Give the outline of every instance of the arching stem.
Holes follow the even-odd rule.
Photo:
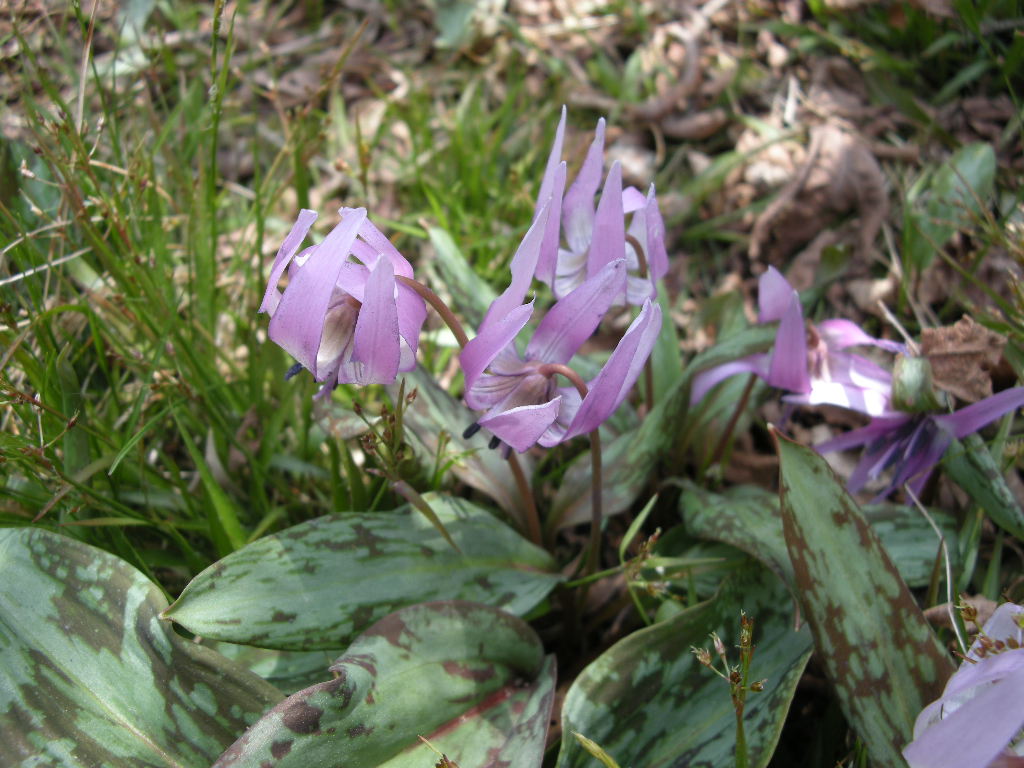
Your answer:
[[[531,486],[514,451],[510,449],[507,459],[521,497],[526,507],[526,531],[532,543],[543,547],[539,517]]]
[[[418,281],[402,276],[396,276],[396,280],[414,291],[435,310],[452,332],[461,348],[465,348],[469,340],[460,322],[451,310],[437,294]],[[528,534],[534,543],[541,545],[541,537],[539,517],[532,491],[529,483],[515,453],[510,450],[507,459],[526,511],[526,526]]]
[[[417,281],[400,275],[396,275],[396,280],[417,293],[425,301],[430,304],[453,333],[460,347],[464,348],[469,340],[461,324],[449,307],[445,304],[441,298],[428,287]]]
[[[654,408],[654,386],[652,358],[649,355],[644,366],[644,374],[645,400],[648,414]],[[632,245],[637,256],[638,262],[638,270],[640,278],[647,278],[649,274],[646,256],[643,248],[638,239],[631,235],[627,234],[625,238],[628,243]]]
[[[756,374],[750,374],[748,381],[729,421],[712,455],[709,465],[717,464],[723,458],[725,451],[736,425],[746,406],[752,390],[757,378]]]
[[[590,432],[592,475],[591,481],[592,489],[591,529],[587,555],[583,575],[588,576],[596,570],[600,546],[600,534],[602,522],[602,453],[599,427]],[[575,387],[582,398],[586,398],[589,389],[576,371],[563,364],[547,363],[538,367],[538,373],[547,377],[559,374],[568,379]]]

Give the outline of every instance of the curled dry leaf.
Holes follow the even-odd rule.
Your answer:
[[[967,315],[953,325],[934,329],[926,329],[922,332],[921,353],[931,363],[935,386],[966,402],[975,402],[993,394],[991,371],[998,366],[1007,338],[977,323]]]

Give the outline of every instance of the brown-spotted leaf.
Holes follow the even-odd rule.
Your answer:
[[[751,768],[763,768],[771,758],[797,684],[812,651],[812,641],[806,626],[796,632],[781,584],[760,568],[762,589],[699,604],[663,621],[638,631],[618,642],[584,669],[570,687],[562,707],[562,742],[556,768],[590,768],[596,761],[572,735],[576,731],[597,742],[619,765],[649,768],[715,768],[734,764],[736,745],[735,715],[727,683],[698,662],[690,648],[709,646],[709,632],[717,631],[729,646],[738,640],[739,610],[743,608],[755,619],[755,650],[749,680],[768,679],[764,691],[747,696],[744,721]]]
[[[460,765],[500,768],[539,768],[554,695],[554,660],[546,657],[538,637],[526,623],[497,609],[458,600],[414,605],[388,615],[359,636],[331,668],[336,678],[295,693],[269,712],[218,759],[213,768],[306,768],[313,766],[421,768],[435,764],[438,756],[419,737]]]
[[[874,766],[904,766],[901,750],[911,740],[914,721],[923,707],[941,695],[944,683],[953,670],[952,662],[937,640],[875,533],[825,461],[818,454],[775,433],[780,460],[780,480],[784,534],[805,613],[828,678],[836,689],[844,714],[865,744]]]
[[[158,616],[168,603],[159,589],[129,564],[106,552],[43,529],[0,530],[0,766],[75,766],[191,768],[208,764],[266,709],[283,699],[279,691],[235,662],[180,636]]]

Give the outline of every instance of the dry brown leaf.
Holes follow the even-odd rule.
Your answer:
[[[860,217],[857,249],[862,258],[868,254],[888,211],[885,178],[877,161],[866,144],[855,135],[836,124],[828,123],[812,128],[807,158],[775,200],[759,217],[752,231],[749,252],[752,260],[758,260],[769,239],[774,238],[773,254],[787,255],[809,241],[833,222],[835,214],[856,210]]]
[[[973,319],[966,315],[954,325],[922,331],[921,352],[931,363],[935,386],[967,402],[975,402],[991,395],[993,391],[991,372],[999,363],[1006,340],[1004,336],[976,323]]]

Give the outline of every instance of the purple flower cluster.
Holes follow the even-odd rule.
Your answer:
[[[566,193],[566,163],[561,160],[566,118],[564,107],[531,226],[512,260],[510,285],[490,306],[476,337],[466,343],[460,358],[465,374],[465,402],[484,413],[477,422],[520,453],[538,443],[548,447],[597,428],[626,398],[650,354],[661,326],[661,310],[653,301],[656,283],[668,270],[663,224],[652,185],[646,196],[633,188],[623,191],[620,165],[614,163],[604,180],[599,202],[595,202],[603,171],[604,121],[599,122],[593,144],[575,181]],[[425,318],[425,302],[412,287],[413,268],[360,209],[342,209],[342,221],[320,244],[296,253],[317,215],[304,209],[277,254],[260,311],[272,314],[268,335],[322,382],[321,397],[340,383],[392,383],[399,372],[413,369],[418,336]],[[626,302],[642,308],[597,376],[584,384],[567,366],[612,307]],[[534,305],[525,298],[535,278],[550,285],[557,300],[538,325],[521,356],[515,342],[533,315]],[[283,296],[277,286],[287,269],[290,280]],[[568,377],[574,386],[557,386],[558,375]]]
[[[789,392],[782,399],[793,404],[834,405],[863,413],[873,418],[868,425],[816,446],[820,453],[864,447],[863,455],[849,482],[849,490],[854,493],[889,470],[893,475],[877,498],[883,498],[907,483],[916,494],[920,492],[934,468],[954,440],[964,438],[1012,410],[1024,406],[1024,387],[1011,388],[952,413],[910,413],[898,410],[893,402],[893,375],[873,361],[849,350],[859,346],[872,346],[900,355],[908,354],[903,344],[871,337],[851,321],[840,319],[826,320],[816,326],[805,322],[798,294],[778,271],[770,267],[759,280],[759,323],[779,322],[774,348],[768,353],[751,355],[702,372],[695,376],[691,389],[691,403],[697,403],[718,383],[740,373],[752,373],[772,386]]]
[[[271,314],[268,336],[314,375],[315,380],[324,384],[318,396],[328,394],[338,383],[392,383],[399,372],[415,368],[418,338],[427,312],[423,301],[410,287],[396,283],[396,276],[413,277],[412,266],[366,216],[365,208],[340,210],[342,220],[323,241],[295,255],[318,214],[303,209],[278,252],[259,311]],[[277,286],[287,268],[290,280],[283,296]]]

